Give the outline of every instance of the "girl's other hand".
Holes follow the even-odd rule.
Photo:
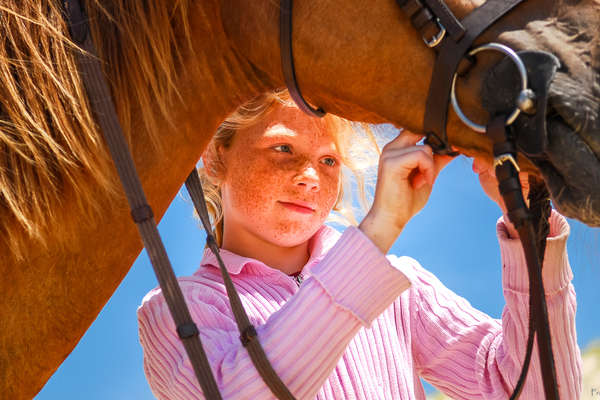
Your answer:
[[[434,155],[430,146],[417,144],[423,136],[404,130],[400,135],[383,147],[379,162],[378,175],[373,205],[359,228],[364,231],[385,254],[389,249],[408,221],[424,207],[431,193],[433,184],[439,173],[454,157]]]
[[[484,191],[489,198],[498,204],[504,216],[505,224],[508,230],[510,237],[515,238],[519,237],[517,231],[509,220],[507,214],[507,210],[498,188],[498,184],[493,166],[488,161],[478,158],[474,158],[473,163],[473,171],[478,175],[480,183]],[[529,184],[528,175],[522,171],[519,175],[523,192],[524,200],[528,203]]]

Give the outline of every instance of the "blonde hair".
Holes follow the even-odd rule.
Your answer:
[[[342,159],[343,164],[340,190],[336,203],[333,208],[334,214],[330,215],[329,221],[345,225],[351,224],[356,226],[357,222],[353,205],[353,192],[358,193],[358,200],[363,212],[367,210],[370,202],[367,195],[367,188],[371,183],[366,177],[365,171],[377,165],[378,158],[380,151],[369,124],[355,123],[327,113],[323,118],[327,130],[332,136]],[[263,120],[277,107],[296,107],[286,90],[279,90],[263,94],[241,106],[220,125],[203,155],[203,161],[204,167],[198,169],[205,193],[205,198],[217,244],[222,245],[223,225],[223,213],[219,177],[224,170],[223,160],[219,156],[218,148],[228,148],[233,138],[238,130],[247,128]],[[353,184],[350,174],[355,177],[355,188]]]

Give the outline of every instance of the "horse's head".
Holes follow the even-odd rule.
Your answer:
[[[394,0],[348,0],[341,5],[337,2],[296,2],[294,9],[293,43],[296,72],[300,88],[309,101],[329,111],[351,119],[378,122],[388,121],[415,131],[423,131],[424,110],[435,57]],[[496,42],[507,44],[516,51],[541,50],[555,55],[561,64],[550,85],[547,108],[540,107],[547,120],[547,147],[538,157],[521,158],[526,169],[539,171],[546,181],[557,207],[565,214],[591,225],[600,225],[600,74],[600,37],[596,29],[600,24],[600,3],[596,0],[569,2],[561,0],[526,0],[485,32],[475,43]],[[274,49],[278,48],[278,25],[253,22],[238,16],[230,19],[236,26],[226,24],[225,31],[245,47],[253,62],[274,77],[281,76],[281,65]],[[477,55],[477,63],[465,77],[459,79],[457,87],[458,98],[466,114],[481,125],[490,118],[482,106],[482,87],[493,66],[503,59],[501,54],[486,52]],[[447,129],[450,142],[467,155],[491,158],[491,144],[484,136],[467,128],[450,111]],[[483,2],[478,0],[447,0],[448,7],[461,19]],[[265,52],[255,51],[260,40],[271,43],[267,62],[252,57],[265,57]],[[270,21],[277,20],[278,4],[271,2]],[[275,78],[274,86],[281,86],[282,78]],[[223,7],[224,14],[232,13],[231,7]]]

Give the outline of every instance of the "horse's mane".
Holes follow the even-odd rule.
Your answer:
[[[71,211],[88,213],[94,210],[94,194],[101,190],[114,190],[108,176],[111,169],[101,135],[95,125],[75,62],[76,47],[70,40],[60,0],[3,0],[0,4],[0,37],[4,38],[0,50],[0,222],[0,248],[7,249],[16,257],[22,257],[25,243],[35,238],[43,245],[52,234],[53,240],[66,232],[49,231],[51,227],[63,226],[62,221],[68,217],[57,212],[64,197],[75,196],[80,209]],[[189,0],[113,0],[109,1],[87,0],[85,4],[94,41],[101,59],[105,61],[105,72],[114,79],[110,83],[120,120],[126,134],[130,132],[133,110],[141,117],[142,125],[135,129],[145,129],[153,138],[157,119],[169,119],[168,109],[178,97],[172,78],[182,66],[182,46],[191,46],[187,17]]]

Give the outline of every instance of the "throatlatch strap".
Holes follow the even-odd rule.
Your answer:
[[[294,400],[293,396],[274,370],[267,357],[258,339],[256,330],[250,322],[229,274],[221,257],[218,246],[214,238],[205,201],[204,194],[197,170],[195,168],[187,178],[185,184],[206,232],[208,246],[217,258],[230,303],[240,334],[240,340],[242,344],[247,350],[254,365],[266,384],[277,398],[284,400]]]
[[[296,78],[292,46],[292,36],[293,26],[292,22],[293,0],[280,0],[280,54],[282,67],[285,83],[292,98],[298,107],[304,112],[312,116],[321,117],[325,116],[325,111],[321,108],[315,108],[309,105],[305,100],[300,91]]]
[[[102,71],[99,57],[92,42],[86,16],[77,0],[65,1],[65,10],[68,17],[72,38],[83,51],[77,51],[76,55],[78,68],[83,80],[94,115],[110,151],[130,207],[132,216],[136,223],[167,304],[203,392],[206,399],[222,399],[211,371],[210,365],[200,341],[197,328],[193,322],[159,235],[152,212],[148,204],[132,158],[120,126],[110,92]]]

